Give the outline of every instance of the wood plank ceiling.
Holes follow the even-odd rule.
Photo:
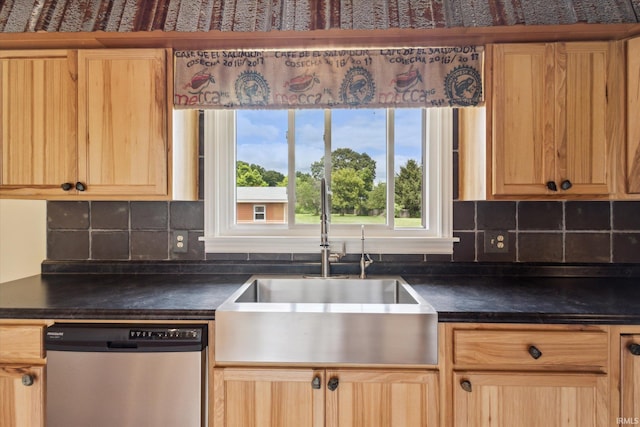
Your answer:
[[[135,32],[148,31],[207,32],[304,31],[338,29],[361,30],[459,28],[523,25],[555,25],[584,23],[617,24],[621,23],[636,24],[640,15],[640,0],[0,0],[0,32],[9,33],[53,32]]]

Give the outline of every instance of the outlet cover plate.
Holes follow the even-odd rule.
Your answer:
[[[503,230],[485,230],[484,235],[484,253],[508,253],[509,247],[509,239],[508,232]]]

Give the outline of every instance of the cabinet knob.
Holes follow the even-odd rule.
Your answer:
[[[338,387],[339,383],[339,379],[337,377],[333,377],[329,379],[327,386],[330,391],[335,391]]]
[[[34,379],[32,375],[28,374],[23,374],[21,378],[22,384],[25,386],[30,386],[34,384]]]
[[[472,392],[472,385],[470,381],[468,380],[462,380],[460,383],[461,388],[465,391],[468,392]]]
[[[549,181],[546,183],[546,187],[550,190],[556,192],[554,191],[558,191],[556,183],[553,181]]]
[[[537,359],[541,357],[542,355],[542,353],[536,346],[532,345],[528,347],[528,353],[530,354],[533,359]]]
[[[561,184],[561,189],[567,191],[565,190],[569,190],[572,186],[572,184],[570,180],[563,180]]]
[[[631,354],[635,356],[640,356],[640,344],[635,343],[631,343],[627,347]]]
[[[61,187],[63,191],[67,191],[71,190],[74,187],[72,183],[66,182],[62,184],[61,183]]]
[[[321,387],[321,381],[319,376],[315,376],[312,381],[312,389],[320,389]]]
[[[76,182],[75,186],[76,190],[81,191],[85,191],[86,189],[86,185],[80,182]]]

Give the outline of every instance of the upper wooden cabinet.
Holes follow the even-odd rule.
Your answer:
[[[615,44],[607,42],[577,42],[571,43],[500,44],[493,47],[491,146],[492,154],[492,195],[497,196],[568,196],[573,195],[606,196],[613,192],[613,177],[610,151],[614,138],[619,138],[616,115],[622,111],[618,96],[611,96],[613,76],[617,75],[611,63]]]
[[[637,119],[640,115],[640,37],[629,40],[627,43],[627,154],[627,158],[625,182],[626,192],[632,194],[640,194],[640,120]]]
[[[79,50],[78,55],[78,104],[80,113],[78,117],[79,141],[78,149],[79,153],[78,162],[81,182],[87,182],[87,191],[95,195],[167,195],[167,137],[166,52],[159,49],[103,50]]]
[[[34,198],[162,198],[169,195],[169,128],[167,94],[167,51],[163,49],[101,49],[73,51],[4,52],[0,58],[2,89],[2,146],[0,196]]]
[[[72,51],[56,50],[52,51],[24,51],[0,52],[0,97],[2,101],[0,116],[2,155],[0,165],[0,194],[15,197],[30,195],[44,197],[54,196],[62,193],[60,185],[65,182],[76,182],[78,174],[77,167],[77,115],[76,66],[75,55]]]

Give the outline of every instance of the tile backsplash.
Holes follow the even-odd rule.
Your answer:
[[[605,263],[640,263],[640,201],[454,201],[454,235],[461,240],[455,244],[453,255],[434,255],[412,256],[383,255],[381,260],[477,262]],[[265,260],[308,260],[309,256],[274,254],[204,254],[204,244],[197,239],[204,234],[204,201],[169,201],[48,201],[47,206],[47,260],[201,260],[213,259],[248,260],[256,259]],[[504,253],[485,252],[485,232],[506,231],[508,252]],[[171,235],[174,230],[188,230],[188,249],[186,253],[174,253],[171,249]]]

